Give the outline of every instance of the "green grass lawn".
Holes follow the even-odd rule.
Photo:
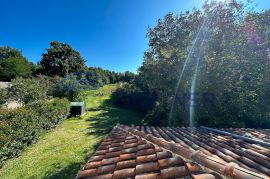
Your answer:
[[[107,85],[97,90],[85,91],[84,94],[88,109],[88,111],[82,118],[71,118],[64,121],[57,127],[42,136],[37,143],[30,146],[18,157],[7,161],[0,170],[0,178],[3,179],[45,178],[55,178],[59,179],[64,178],[66,179],[75,177],[77,172],[81,169],[83,165],[95,150],[102,138],[107,135],[114,125],[118,123],[127,124],[140,124],[142,116],[135,112],[125,109],[118,108],[113,106],[110,97],[111,92],[116,88],[116,85]]]

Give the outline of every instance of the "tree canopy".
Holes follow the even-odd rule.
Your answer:
[[[85,60],[81,57],[80,53],[72,48],[71,45],[65,43],[61,43],[56,41],[54,41],[50,43],[50,48],[47,49],[47,52],[42,54],[42,59],[40,62],[41,68],[41,72],[46,75],[51,76],[55,76],[55,75],[63,77],[69,74],[69,73],[73,73],[81,71],[85,68]]]
[[[14,78],[17,77],[27,77],[31,75],[32,73],[32,64],[26,60],[26,59],[19,50],[9,47],[0,47],[0,80],[5,81],[9,81]]]
[[[224,4],[215,2],[206,3],[201,11],[196,9],[176,15],[170,13],[158,21],[156,26],[148,30],[147,36],[149,40],[149,49],[145,53],[143,65],[139,69],[139,73],[134,85],[140,90],[156,95],[156,98],[152,98],[155,104],[152,109],[147,112],[146,119],[148,122],[156,125],[169,125],[169,118],[172,104],[174,99],[176,105],[173,112],[171,125],[175,124],[180,125],[188,125],[189,114],[190,96],[195,95],[195,120],[197,125],[205,125],[219,127],[263,127],[270,126],[270,100],[267,96],[270,88],[270,77],[269,73],[270,65],[269,51],[270,41],[270,35],[269,31],[270,21],[270,11],[255,12],[247,8],[247,4],[232,0]],[[193,52],[190,55],[190,60],[187,64],[180,86],[176,91],[176,87],[186,59],[199,29],[207,18],[211,18],[207,29],[208,31],[207,36],[204,40],[204,46],[195,45]],[[190,94],[191,82],[193,74],[195,70],[198,53],[201,53],[195,94]],[[137,104],[144,105],[145,101],[143,100]],[[131,91],[130,95],[139,95]]]

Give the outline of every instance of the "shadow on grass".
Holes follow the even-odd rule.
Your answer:
[[[51,173],[41,178],[44,179],[74,179],[76,176],[79,170],[81,170],[84,165],[89,159],[91,157],[88,157],[93,155],[93,154],[97,149],[99,145],[99,143],[97,143],[91,147],[94,150],[90,150],[92,149],[86,150],[84,152],[84,161],[82,162],[75,163],[71,163],[71,164],[63,168],[62,169],[61,164],[57,164],[57,163],[53,165],[56,170],[52,173]],[[89,154],[89,151],[93,151],[91,152]],[[56,169],[59,168],[58,170]]]
[[[80,163],[73,163],[71,164],[57,172],[54,173],[48,176],[41,178],[44,179],[70,179],[75,178],[76,173],[82,168],[82,164]]]
[[[91,111],[101,111],[101,113],[93,118],[87,120],[91,121],[91,125],[89,125],[89,130],[88,134],[91,135],[99,136],[103,136],[109,133],[112,128],[118,123],[128,125],[134,124],[135,125],[140,125],[142,120],[142,115],[138,114],[138,113],[131,110],[116,107],[112,104],[112,100],[108,99],[103,102],[99,107],[95,109],[91,109]]]
[[[93,118],[94,117],[92,117],[86,120],[89,121],[89,125],[88,130],[90,131],[86,134],[95,136],[98,138],[102,138],[109,133],[112,128],[118,123],[128,125],[134,124],[135,125],[141,125],[142,115],[139,114],[133,111],[126,109],[120,108],[113,106],[111,98],[103,102],[98,108],[92,108],[87,110],[90,111],[94,112],[96,111],[100,111],[100,114],[99,114]],[[49,176],[43,177],[43,179],[70,179],[75,178],[76,175],[78,171],[82,169],[82,167],[87,161],[93,153],[89,153],[85,150],[85,155],[84,162],[82,163],[73,163],[64,168],[60,169],[52,174],[47,175]],[[94,153],[96,151],[100,143],[96,143],[92,148]],[[56,163],[55,168],[59,167]],[[89,151],[91,150],[90,148]]]

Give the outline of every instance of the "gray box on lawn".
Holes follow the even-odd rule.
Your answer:
[[[85,112],[85,103],[83,102],[71,102],[70,107],[71,105],[70,110],[70,115],[73,116],[80,116],[84,114]]]

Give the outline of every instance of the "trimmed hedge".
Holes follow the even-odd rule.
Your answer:
[[[21,108],[13,109],[0,109],[0,163],[8,159],[18,155],[25,147],[32,143],[35,143],[41,134],[57,125],[61,121],[65,119],[68,116],[70,107],[69,101],[66,99],[62,99],[56,98],[50,101],[41,101],[29,104]]]

